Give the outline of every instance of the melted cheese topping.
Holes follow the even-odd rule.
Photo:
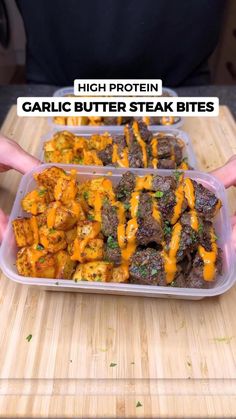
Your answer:
[[[127,245],[125,249],[122,249],[122,257],[125,261],[129,261],[134,252],[135,252],[137,244],[136,243],[136,235],[138,228],[138,223],[136,218],[133,218],[128,221],[126,229],[126,235]]]
[[[164,251],[162,253],[164,261],[164,267],[166,275],[166,281],[167,283],[171,283],[174,279],[177,271],[177,261],[176,256],[179,249],[181,234],[182,227],[180,223],[176,223],[174,227],[173,227],[171,240],[169,245],[169,249],[170,249],[168,253]]]
[[[131,217],[134,218],[136,217],[138,209],[140,195],[139,192],[135,191],[137,192],[133,192],[131,196],[130,203],[130,207]]]
[[[184,193],[187,200],[188,204],[191,209],[194,209],[195,207],[195,193],[193,184],[191,179],[187,178],[184,181]]]
[[[198,218],[196,210],[191,210],[190,213],[190,224],[193,230],[194,229],[196,231],[198,230],[199,224]]]
[[[55,223],[56,213],[57,208],[61,205],[60,204],[57,200],[57,202],[54,202],[52,206],[48,209],[47,216],[47,224],[48,228],[53,228]]]
[[[103,202],[103,198],[102,194],[98,191],[99,192],[95,193],[94,208],[94,219],[97,221],[101,222],[102,218],[101,211]]]
[[[171,220],[171,224],[175,224],[179,218],[181,214],[183,202],[184,200],[184,189],[183,184],[179,184],[175,192],[176,199],[176,203],[174,208],[173,215]]]
[[[117,228],[117,235],[119,247],[122,249],[124,249],[126,245],[126,227],[125,223],[123,224],[119,224]]]
[[[33,234],[33,243],[37,245],[39,242],[39,235],[37,219],[35,216],[32,216],[30,219],[30,223]]]
[[[152,159],[152,164],[154,169],[157,169],[158,165],[158,160],[159,159],[156,158]]]
[[[144,168],[148,167],[147,166],[147,152],[146,145],[145,141],[141,138],[141,135],[139,129],[138,122],[136,121],[134,121],[132,127],[133,127],[133,131],[137,141],[139,144],[142,150],[142,153],[143,157],[142,157]]]
[[[128,148],[126,146],[124,149],[121,154],[121,157],[119,156],[118,151],[118,146],[119,145],[115,144],[113,145],[112,162],[113,164],[117,163],[119,167],[121,167],[128,168],[129,166],[128,152]]]
[[[136,180],[135,190],[138,191],[143,190],[141,189],[152,190],[152,184],[153,176],[151,175],[146,175],[148,176],[141,177],[137,177]]]
[[[203,277],[205,281],[213,281],[215,276],[215,265],[218,251],[216,242],[215,241],[215,237],[213,229],[212,228],[210,232],[211,236],[212,251],[206,251],[203,246],[200,245],[198,249],[199,254],[203,261],[204,266],[203,269]]]
[[[151,142],[152,156],[154,157],[158,157],[158,140],[157,138],[153,138]]]
[[[170,159],[173,161],[175,161],[175,156],[174,147],[172,143],[171,145],[171,155]]]

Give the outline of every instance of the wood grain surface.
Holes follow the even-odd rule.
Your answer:
[[[107,417],[179,417],[219,417],[236,417],[236,291],[235,286],[223,296],[199,301],[167,300],[81,294],[77,293],[47,292],[17,284],[0,275],[0,417],[80,417],[84,418]],[[186,118],[183,129],[190,134],[200,169],[209,171],[224,163],[236,150],[236,125],[227,107],[221,107],[219,118]],[[50,129],[45,118],[17,118],[16,108],[12,107],[2,128],[1,132],[17,141],[32,154],[36,154],[40,137]],[[9,213],[13,203],[20,175],[11,171],[0,176],[0,207]],[[236,193],[231,189],[229,196],[231,212],[236,210]],[[27,338],[31,333],[32,339],[28,342]]]

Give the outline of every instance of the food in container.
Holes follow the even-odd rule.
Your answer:
[[[48,141],[44,142],[44,160],[49,163],[59,163],[89,165],[95,165],[121,167],[128,168],[150,168],[173,169],[178,168],[186,170],[191,167],[192,160],[188,162],[188,157],[186,148],[191,147],[181,137],[181,133],[165,132],[153,132],[149,130],[146,124],[141,121],[133,121],[125,126],[122,132],[118,134],[105,132],[106,133],[95,133],[88,137],[73,132],[65,131],[60,131],[54,134]]]
[[[37,187],[22,198],[22,208],[30,216],[14,219],[12,223],[16,242],[19,249],[16,258],[16,264],[19,275],[30,277],[65,279],[77,281],[126,283],[168,287],[201,288],[211,287],[212,283],[222,272],[222,252],[218,244],[213,222],[222,204],[221,200],[200,183],[183,176],[183,172],[175,171],[172,175],[163,177],[158,174],[149,174],[140,177],[131,172],[124,172],[117,185],[113,186],[111,179],[104,177],[77,182],[75,169],[68,173],[59,167],[51,167],[34,175]]]

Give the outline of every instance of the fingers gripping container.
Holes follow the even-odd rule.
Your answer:
[[[69,129],[72,130],[76,129],[77,130],[82,130],[86,127],[87,132],[93,132],[96,127],[97,132],[103,132],[105,127],[110,133],[117,129],[116,125],[109,125],[95,126],[83,125],[79,126],[67,125],[56,124],[51,116],[48,120],[51,127],[63,130]],[[182,117],[175,117],[176,121],[171,125],[151,125],[150,128],[160,129],[165,131],[171,128],[180,128],[183,124],[184,121]],[[55,97],[64,97],[74,95],[74,87],[64,87],[66,88],[61,88],[55,91],[53,95]],[[175,91],[169,88],[164,87],[162,90],[163,96],[172,97],[176,97],[179,95]],[[123,126],[118,126],[119,128]]]
[[[29,285],[47,290],[108,294],[112,294],[132,296],[192,299],[201,299],[205,297],[212,297],[225,293],[235,283],[235,256],[233,250],[231,238],[231,226],[225,190],[222,184],[217,179],[210,175],[196,171],[188,171],[184,172],[184,176],[192,179],[200,183],[216,194],[222,201],[222,206],[216,218],[214,224],[219,241],[219,245],[223,252],[223,274],[214,281],[210,289],[194,289],[156,286],[114,283],[90,282],[77,282],[70,280],[24,277],[18,274],[16,268],[16,257],[17,249],[11,223],[17,217],[28,216],[21,208],[21,201],[24,196],[37,186],[32,174],[41,172],[54,165],[47,164],[40,166],[32,171],[23,176],[17,193],[10,217],[9,224],[1,247],[0,256],[0,264],[4,273],[9,279],[17,282],[23,285]],[[82,182],[103,176],[111,180],[114,186],[118,183],[122,175],[126,170],[117,168],[113,174],[104,167],[80,167],[72,165],[56,165],[67,171],[76,168],[78,181]],[[131,171],[140,176],[153,173],[153,170],[147,170],[133,169]],[[166,176],[171,175],[172,171],[168,170],[157,170],[155,172],[162,176]]]
[[[189,138],[188,134],[183,131],[175,129],[164,130],[160,127],[156,128],[153,126],[151,126],[150,129],[153,134],[164,133],[180,139],[184,142],[183,157],[187,157],[189,165],[193,168],[197,170],[197,163],[190,138]],[[88,130],[88,127],[83,127],[83,130],[78,129],[72,130],[67,127],[64,129],[71,132],[76,135],[81,136],[88,138],[92,135],[107,132],[111,133],[111,135],[114,135],[123,133],[123,127],[112,127],[114,128],[112,132],[110,131],[110,127],[104,125],[102,131],[97,129],[101,127],[93,127],[93,131]],[[60,126],[60,129],[55,129],[42,137],[41,136],[39,147],[38,156],[41,161],[45,162],[44,155],[44,146],[45,142],[50,140],[55,133],[63,130]]]

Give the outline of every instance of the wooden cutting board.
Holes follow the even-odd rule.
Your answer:
[[[46,292],[20,285],[10,281],[2,274],[0,279],[0,417],[80,417],[84,418],[107,417],[236,417],[236,317],[235,313],[236,285],[223,296],[199,301],[168,300],[79,294],[56,292]],[[219,118],[190,118],[185,121],[184,129],[191,137],[200,168],[209,171],[224,163],[236,150],[236,125],[228,109],[221,106]],[[2,133],[16,140],[31,153],[36,153],[40,137],[50,129],[45,118],[18,118],[13,105],[2,127]],[[9,213],[13,203],[20,175],[11,171],[0,176],[0,207]],[[236,191],[230,190],[229,195],[231,211],[236,210]],[[25,338],[32,334],[30,342]]]

